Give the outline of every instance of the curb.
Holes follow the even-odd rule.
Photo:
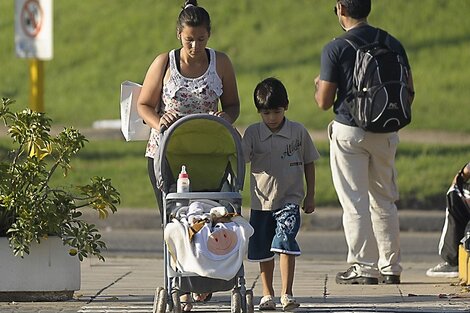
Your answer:
[[[106,219],[99,219],[97,214],[90,209],[82,213],[85,220],[96,225],[100,229],[128,229],[151,230],[158,230],[161,228],[160,215],[156,209],[142,209],[120,208],[116,213],[111,215]],[[441,232],[444,223],[445,215],[445,211],[399,210],[400,226],[400,231],[419,232]],[[302,230],[307,231],[342,231],[342,212],[340,208],[324,207],[319,207],[313,215],[302,214]],[[244,216],[249,216],[249,209],[244,208]]]
[[[437,211],[407,210],[399,210],[400,228],[401,231],[416,232],[440,232],[443,226],[445,217],[445,212]],[[309,231],[343,231],[342,222],[342,210],[338,208],[318,208],[315,214],[309,215],[302,214],[302,229]]]

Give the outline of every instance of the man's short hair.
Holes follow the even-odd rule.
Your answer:
[[[337,2],[339,2],[345,7],[348,12],[350,17],[355,19],[359,19],[366,18],[369,14],[371,10],[371,0],[340,0]]]

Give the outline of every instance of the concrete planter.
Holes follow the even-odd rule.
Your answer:
[[[77,257],[73,257],[68,254],[68,248],[62,244],[61,239],[56,237],[50,237],[39,244],[31,245],[30,254],[22,258],[14,256],[9,245],[8,239],[4,237],[0,237],[0,301],[58,301],[71,299],[75,291],[80,289],[81,278],[80,273],[80,263]]]

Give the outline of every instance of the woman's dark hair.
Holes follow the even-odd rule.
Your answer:
[[[348,12],[350,17],[355,19],[359,19],[366,18],[369,14],[371,10],[371,0],[340,0],[337,2],[339,2],[345,7]]]
[[[275,78],[271,77],[265,79],[259,83],[256,87],[254,91],[254,103],[258,111],[265,110],[274,109],[282,107],[287,109],[289,101],[286,88],[281,81]]]
[[[178,35],[183,30],[184,25],[194,27],[205,26],[209,34],[211,30],[211,23],[209,13],[203,8],[198,6],[197,0],[186,0],[178,17],[177,24],[177,29]]]

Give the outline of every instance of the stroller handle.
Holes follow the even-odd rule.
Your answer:
[[[191,114],[178,114],[178,120],[182,118],[187,116],[198,115],[209,115],[214,116],[221,119],[225,121],[225,119],[216,115],[209,113],[193,113]],[[160,134],[162,134],[170,127],[175,123],[178,121],[176,121],[168,127],[166,125],[162,125],[160,128]]]

